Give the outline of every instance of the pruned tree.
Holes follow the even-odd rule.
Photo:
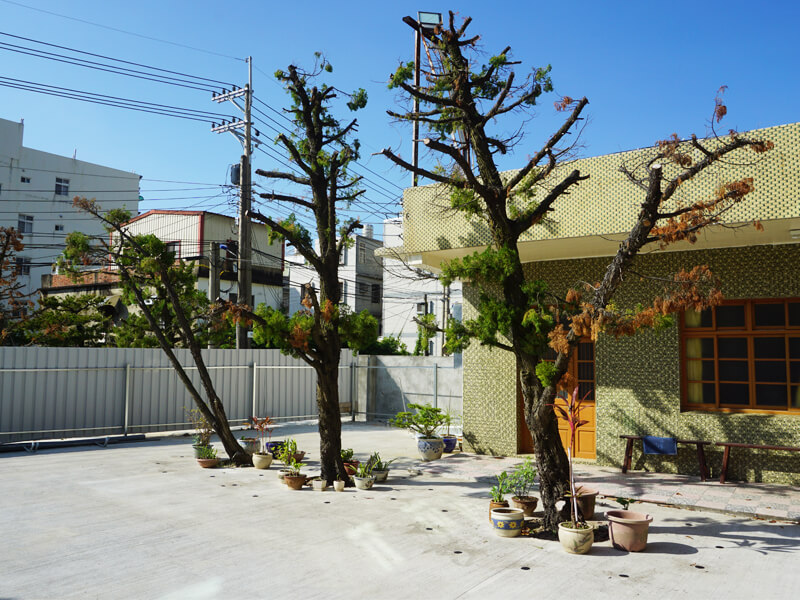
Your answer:
[[[19,325],[25,320],[26,312],[34,305],[23,292],[24,285],[18,279],[20,273],[16,255],[24,249],[23,236],[14,228],[7,228],[0,226],[0,344],[16,343]]]
[[[638,254],[644,247],[694,241],[701,229],[724,222],[725,214],[754,188],[752,178],[722,185],[713,196],[682,205],[677,194],[704,170],[723,164],[726,157],[743,150],[768,151],[773,144],[733,132],[709,141],[673,138],[657,144],[641,164],[622,166],[632,184],[641,188],[641,207],[634,224],[604,273],[597,273],[596,284],[576,284],[573,289],[550,291],[545,281],[527,277],[517,249],[521,236],[532,227],[545,227],[555,204],[588,176],[567,165],[575,150],[576,131],[589,100],[562,97],[555,106],[567,115],[562,125],[517,171],[500,173],[495,156],[511,151],[520,136],[505,137],[492,133],[503,115],[525,116],[543,94],[553,90],[549,66],[535,69],[518,80],[508,46],[481,67],[473,69],[477,38],[468,36],[469,17],[458,26],[452,11],[447,25],[437,28],[429,37],[430,46],[441,56],[441,70],[428,74],[428,86],[417,88],[410,84],[411,66],[402,64],[388,84],[420,102],[420,109],[390,116],[419,123],[429,132],[422,142],[450,168],[425,169],[411,164],[387,149],[381,153],[396,164],[447,188],[452,209],[487,224],[492,242],[485,251],[443,264],[443,285],[455,279],[469,280],[480,292],[477,318],[460,323],[451,320],[447,343],[450,350],[462,349],[471,341],[512,353],[516,361],[519,387],[524,399],[524,417],[535,447],[546,526],[554,531],[560,518],[557,504],[568,490],[568,463],[558,432],[553,406],[573,350],[583,336],[632,334],[641,329],[666,325],[670,314],[687,308],[702,309],[721,301],[718,283],[708,268],[703,265],[665,277],[665,290],[648,307],[626,310],[616,308],[612,302]],[[718,122],[727,109],[718,96],[714,114]],[[448,134],[462,133],[463,145],[447,143]],[[554,363],[544,360],[549,348],[557,352]],[[462,152],[468,144],[476,167]],[[575,212],[570,218],[584,218]]]
[[[66,237],[66,246],[59,264],[78,279],[85,265],[107,264],[118,273],[123,291],[135,304],[146,321],[160,348],[164,352],[204,418],[212,425],[232,462],[239,465],[253,464],[250,455],[243,450],[231,431],[224,405],[217,393],[201,352],[203,346],[198,336],[198,320],[209,317],[198,312],[199,303],[186,302],[187,298],[198,300],[187,288],[187,275],[192,269],[181,260],[176,260],[175,253],[169,250],[166,244],[153,235],[131,235],[124,226],[131,216],[127,211],[119,209],[104,212],[95,200],[75,197],[73,205],[101,220],[111,235],[111,244],[102,238],[93,239],[79,232],[73,232]],[[196,366],[205,397],[192,381],[173,350],[178,345],[188,349]],[[150,302],[154,289],[163,294],[162,302],[170,307],[169,314],[174,320],[174,328],[167,332]]]
[[[49,296],[41,299],[38,307],[21,327],[26,343],[40,346],[55,347],[102,347],[108,344],[108,335],[114,324],[107,310],[106,297],[92,294],[68,295],[60,296]]]
[[[278,347],[284,352],[302,360],[315,369],[317,376],[317,400],[319,420],[321,475],[330,483],[338,477],[349,481],[341,457],[341,417],[339,403],[338,378],[341,351],[345,344],[355,352],[373,342],[377,338],[378,322],[366,311],[355,315],[341,302],[342,294],[338,273],[342,253],[353,242],[352,235],[363,226],[357,218],[339,220],[336,209],[343,205],[348,205],[364,192],[358,185],[362,177],[350,175],[348,166],[359,157],[359,142],[351,137],[358,127],[356,118],[343,125],[333,115],[330,107],[341,91],[324,83],[316,83],[322,73],[332,71],[330,63],[318,53],[314,70],[305,71],[293,65],[276,73],[276,78],[285,86],[292,103],[287,112],[294,125],[293,133],[277,135],[276,143],[286,150],[296,168],[292,171],[256,170],[257,175],[295,186],[299,191],[295,195],[271,193],[261,194],[262,199],[288,204],[295,212],[308,214],[313,221],[318,245],[313,243],[311,234],[294,212],[287,218],[280,220],[253,210],[251,216],[267,226],[271,239],[283,239],[298,250],[319,278],[319,290],[307,285],[303,302],[305,309],[291,316],[266,307],[257,314],[239,306],[230,307],[238,318],[247,318],[255,323],[254,336]],[[361,89],[351,94],[345,94],[347,106],[352,112],[366,106],[367,94]]]

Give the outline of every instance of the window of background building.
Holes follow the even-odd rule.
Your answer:
[[[16,274],[25,276],[26,275],[30,275],[31,263],[31,259],[28,257],[24,257],[16,256]]]
[[[176,259],[180,258],[180,241],[175,241],[171,242],[167,242],[166,247],[167,251],[174,253]]]
[[[65,196],[69,195],[69,184],[70,180],[68,179],[56,177],[55,182],[55,194]]]
[[[30,177],[22,176],[21,175],[20,182],[26,184],[31,183],[31,181]]]
[[[691,410],[751,411],[766,412],[780,411],[800,412],[800,298],[726,301],[721,305],[703,312],[687,311],[681,319],[682,407]]]
[[[366,261],[366,257],[367,255],[366,250],[366,246],[362,244],[358,244],[358,262],[363,265]]]
[[[371,291],[371,303],[381,303],[381,286],[378,284],[372,284]]]
[[[22,234],[29,234],[33,232],[33,225],[34,217],[30,215],[18,214],[18,232]]]

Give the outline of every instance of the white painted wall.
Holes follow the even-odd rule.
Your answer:
[[[383,335],[398,337],[407,347],[409,352],[413,352],[417,339],[417,327],[413,320],[417,315],[417,304],[427,301],[427,311],[435,315],[438,326],[443,326],[446,302],[445,291],[438,280],[419,278],[403,261],[384,257],[383,262],[384,295],[383,300]],[[398,247],[402,245],[402,218],[384,220],[384,244],[386,248]],[[462,283],[455,282],[450,287],[449,296],[450,314],[460,318],[460,308],[462,304]],[[433,356],[442,356],[443,336],[439,333],[434,340]]]
[[[51,267],[63,247],[65,236],[72,231],[79,231],[92,236],[106,236],[103,226],[94,218],[73,208],[72,201],[75,196],[95,198],[104,210],[125,208],[135,215],[138,211],[139,187],[140,176],[132,173],[24,147],[23,142],[24,124],[0,119],[0,226],[18,228],[19,214],[33,217],[31,233],[25,233],[23,240],[25,247],[19,256],[30,259],[30,273],[19,277],[18,281],[24,285],[23,292],[32,294],[40,288],[42,275],[51,273]],[[56,178],[68,180],[67,194],[56,194]]]

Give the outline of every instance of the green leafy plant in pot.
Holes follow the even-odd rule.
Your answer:
[[[217,466],[221,460],[217,457],[217,453],[216,449],[210,446],[199,447],[197,461],[202,468],[211,468]]]
[[[184,409],[188,420],[195,432],[193,439],[193,446],[195,458],[199,458],[199,449],[203,447],[209,447],[211,442],[211,437],[214,432],[212,425],[206,419],[202,413],[197,407],[190,409]]]
[[[289,488],[293,490],[298,490],[302,488],[305,483],[307,478],[305,474],[301,473],[302,464],[291,458],[287,464],[284,473],[284,481]]]
[[[347,474],[352,476],[355,472],[357,467],[359,466],[360,462],[354,458],[354,452],[352,448],[345,449],[341,449],[340,454]]]
[[[518,508],[510,508],[507,501],[505,499],[505,495],[511,491],[510,482],[510,476],[504,471],[497,476],[497,484],[490,489],[491,498],[490,505],[490,521],[496,534],[503,537],[515,537],[521,534],[524,522],[524,514],[522,510]]]
[[[594,530],[592,526],[586,523],[578,509],[576,487],[574,478],[573,459],[577,429],[589,422],[580,418],[582,403],[589,394],[588,392],[582,399],[578,397],[579,389],[577,385],[571,395],[563,392],[559,397],[564,401],[563,405],[559,404],[552,405],[557,417],[566,421],[569,428],[569,437],[567,450],[569,465],[569,477],[570,491],[568,498],[570,509],[571,521],[559,523],[558,528],[558,536],[563,548],[569,553],[584,554],[589,552],[594,540]]]
[[[538,499],[530,493],[535,483],[537,472],[533,462],[530,458],[526,458],[524,462],[516,467],[509,477],[509,487],[512,494],[511,501],[511,506],[522,509],[525,517],[532,517],[538,503]]]
[[[446,423],[446,417],[438,407],[411,403],[407,406],[416,412],[404,411],[400,412],[390,422],[393,426],[406,429],[418,435],[418,450],[423,460],[428,461],[440,459],[444,449],[444,442],[437,434],[437,430]]]
[[[371,489],[375,482],[376,478],[372,473],[372,464],[368,461],[359,464],[352,476],[357,489],[363,490],[367,490]]]
[[[456,421],[457,417],[449,407],[444,411],[445,423],[445,432],[442,436],[444,444],[444,453],[452,453],[457,445],[458,440],[457,436],[450,433],[450,428],[454,423]]]
[[[384,482],[388,477],[390,466],[397,459],[393,459],[385,463],[381,458],[379,452],[375,451],[368,460],[368,463],[371,467],[371,472],[376,478],[376,482]]]

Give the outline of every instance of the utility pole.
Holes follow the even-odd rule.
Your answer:
[[[446,341],[446,335],[445,330],[446,330],[449,318],[450,306],[450,286],[445,286],[442,300],[443,306],[442,324],[441,345],[442,350],[441,355],[445,356],[444,348]]]
[[[252,291],[252,254],[250,222],[249,216],[252,195],[251,177],[252,123],[251,119],[252,93],[252,57],[248,57],[248,84],[243,88],[234,87],[231,91],[223,90],[222,94],[213,94],[212,99],[219,103],[229,101],[244,113],[244,120],[223,121],[218,125],[213,122],[211,131],[217,133],[230,132],[242,143],[243,151],[240,162],[240,179],[239,184],[240,192],[237,273],[238,295],[238,303],[250,306]],[[241,321],[236,327],[236,349],[249,349],[248,328]],[[240,106],[235,100],[244,96],[244,107]]]
[[[216,241],[212,241],[210,245],[209,268],[209,283],[208,296],[209,300],[212,304],[216,302],[220,294],[220,274],[221,270],[220,255],[220,243]],[[216,348],[209,338],[208,348]]]

